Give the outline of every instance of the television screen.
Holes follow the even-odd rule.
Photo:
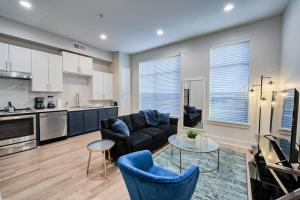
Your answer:
[[[287,89],[289,90],[275,91],[273,93],[272,100],[271,119],[270,130],[271,134],[277,138],[276,142],[281,149],[284,154],[287,161],[291,163],[298,162],[298,154],[299,148],[298,144],[299,138],[297,136],[297,127],[298,107],[299,95],[297,89]]]

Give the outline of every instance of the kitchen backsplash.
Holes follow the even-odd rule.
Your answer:
[[[89,101],[90,93],[89,95],[90,90],[89,85],[89,78],[78,76],[64,74],[64,78],[63,93],[31,92],[31,80],[7,79],[0,78],[0,110],[4,108],[9,100],[11,101],[13,105],[17,108],[34,107],[34,97],[45,97],[45,101],[47,101],[47,96],[54,96],[56,100],[61,99],[62,107],[64,107],[66,102],[68,102],[68,106],[70,107],[75,105],[75,96],[78,92],[80,96],[80,105],[85,106],[90,104],[105,105],[110,105],[111,101]]]

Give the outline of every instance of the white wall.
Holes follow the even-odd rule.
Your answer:
[[[167,56],[175,55],[181,52],[182,74],[182,79],[189,79],[202,77],[207,79],[206,88],[206,102],[208,102],[209,76],[209,64],[210,48],[220,45],[235,42],[247,40],[251,40],[251,56],[252,60],[251,67],[251,83],[258,84],[258,77],[262,74],[266,75],[277,76],[280,70],[281,29],[281,17],[276,17],[269,19],[249,24],[223,31],[203,36],[169,45],[137,54],[131,56],[132,74],[132,112],[138,111],[139,99],[139,77],[138,68],[139,62]],[[249,119],[250,127],[246,128],[240,128],[213,124],[207,122],[208,112],[208,104],[206,103],[204,126],[205,128],[205,134],[210,135],[218,140],[248,147],[256,141],[254,136],[257,129],[257,107],[255,101],[256,97],[250,99]],[[268,133],[269,123],[269,114],[270,106],[267,104],[263,111],[263,117],[262,132]],[[269,91],[267,97],[271,96]]]
[[[48,32],[17,22],[0,16],[0,33],[22,39],[43,44],[60,49],[63,49],[76,52],[83,54],[106,61],[112,62],[112,53],[104,50],[86,45],[86,51],[80,51],[72,48],[72,44],[77,41],[67,38]]]
[[[285,11],[283,16],[282,35],[282,53],[281,66],[282,78],[284,85],[282,86],[288,88],[295,87],[300,88],[300,11],[299,13],[300,7],[300,0],[290,0],[290,1]]]
[[[112,65],[114,73],[114,100],[118,102],[119,110],[119,115],[125,115],[130,114],[131,108],[131,71],[130,58],[128,54],[120,52],[115,52],[113,56],[114,60]]]
[[[297,88],[300,92],[300,11],[300,0],[290,0],[288,5],[285,10],[283,17],[282,26],[282,48],[281,67],[282,86],[281,84],[282,89]],[[299,126],[300,122],[300,117],[298,117],[298,140],[300,143],[300,130]],[[300,109],[299,112],[300,114]]]

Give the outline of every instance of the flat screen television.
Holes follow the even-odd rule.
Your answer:
[[[272,100],[271,112],[270,131],[271,135],[275,137],[275,142],[277,143],[285,157],[286,161],[290,163],[296,163],[300,161],[298,161],[299,147],[299,140],[300,134],[297,134],[298,111],[299,101],[299,92],[295,89],[286,89],[288,90],[277,91],[273,91]]]

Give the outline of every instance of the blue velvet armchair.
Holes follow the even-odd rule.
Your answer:
[[[190,200],[191,197],[195,189],[199,175],[199,168],[195,166],[192,166],[179,175],[173,172],[163,168],[154,165],[152,157],[151,152],[147,150],[127,154],[123,156],[118,159],[118,165],[126,184],[131,200]]]

